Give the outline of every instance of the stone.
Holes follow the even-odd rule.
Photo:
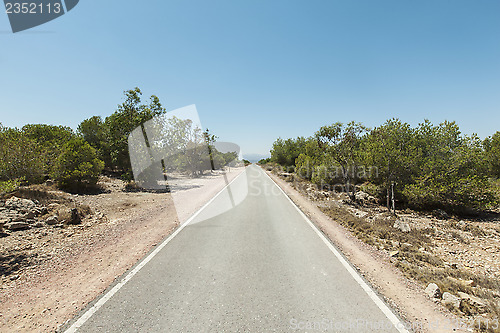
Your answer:
[[[355,195],[355,199],[359,201],[363,201],[368,199],[369,195],[368,193],[361,191],[357,191]]]
[[[411,230],[409,223],[406,220],[402,219],[397,219],[394,224],[393,227],[402,231],[403,232],[410,232]]]
[[[458,296],[460,299],[460,310],[466,314],[471,315],[482,314],[487,312],[487,303],[478,297],[467,294],[462,292],[458,292]]]
[[[390,257],[394,257],[398,255],[399,253],[399,251],[391,251],[388,253]]]
[[[24,222],[11,222],[7,224],[6,223],[6,228],[12,231],[25,230],[30,228],[30,226],[28,223]]]
[[[460,308],[461,300],[460,298],[448,292],[444,292],[442,295],[442,304],[446,306],[450,306],[455,309],[459,309]]]
[[[476,287],[477,285],[475,281],[473,280],[465,280],[467,281],[463,281],[463,284],[466,286],[472,287]]]
[[[71,218],[64,223],[68,224],[73,225],[79,224],[81,223],[81,219],[77,209],[75,208],[74,208],[70,210]]]
[[[23,213],[26,213],[32,210],[36,207],[36,205],[32,200],[20,198],[13,196],[5,202],[5,207],[12,209],[17,210]]]
[[[45,226],[45,223],[40,221],[39,221],[35,223],[34,222],[33,227],[37,228],[41,228]]]
[[[47,209],[49,210],[53,210],[57,209],[60,205],[56,203],[51,203],[47,205]]]
[[[376,203],[377,201],[378,200],[374,197],[363,191],[359,191],[355,193],[355,200],[359,202],[365,202]]]
[[[425,293],[431,298],[441,298],[442,294],[440,288],[434,283],[430,283],[425,290]]]
[[[48,213],[48,211],[47,207],[43,207],[45,206],[41,207],[37,207],[34,211],[37,216],[44,215]]]
[[[289,182],[293,182],[294,178],[294,175],[291,173],[284,172],[278,175],[286,180],[285,181]]]
[[[25,219],[24,215],[16,215],[12,217],[11,217],[10,221],[13,222],[26,222],[26,217]]]
[[[59,223],[58,218],[58,217],[59,216],[56,215],[52,216],[46,219],[45,223],[48,225],[55,225]]]
[[[26,219],[31,219],[35,218],[36,214],[37,215],[35,210],[30,210],[32,211],[29,211],[23,215],[23,218]]]

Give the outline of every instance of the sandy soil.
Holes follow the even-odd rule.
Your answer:
[[[89,195],[71,195],[60,193],[76,204],[91,206],[92,214],[86,217],[80,225],[53,226],[14,232],[8,236],[0,239],[0,249],[2,253],[20,253],[30,259],[15,274],[7,277],[2,277],[0,289],[0,332],[54,332],[100,294],[116,279],[120,277],[155,246],[176,229],[180,222],[184,221],[206,203],[230,181],[242,172],[245,168],[233,168],[224,178],[222,174],[212,174],[190,181],[195,185],[173,194],[178,198],[174,207],[171,193],[125,192],[123,182],[106,178],[102,182],[108,193]]]
[[[423,288],[415,282],[407,279],[392,263],[388,254],[361,241],[349,231],[339,224],[332,220],[321,211],[315,203],[298,192],[288,183],[271,172],[266,171],[271,177],[345,256],[350,262],[386,301],[404,319],[418,332],[467,332],[467,330],[454,329],[460,320],[439,304],[429,298],[424,292]]]

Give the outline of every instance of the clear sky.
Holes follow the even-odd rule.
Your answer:
[[[477,133],[484,138],[500,129],[500,0],[363,0],[304,0],[300,1],[250,0],[205,1],[171,0],[130,1],[126,0],[81,0],[78,6],[62,17],[26,32],[11,34],[6,13],[0,13],[0,121],[6,126],[21,126],[27,123],[63,124],[76,128],[80,121],[94,115],[109,116],[123,100],[123,91],[139,85],[146,98],[155,93],[169,110],[196,103],[203,124],[223,140],[241,144],[244,153],[267,154],[276,137],[310,136],[321,126],[338,121],[357,120],[371,127],[379,125],[389,118],[396,117],[415,125],[426,118],[436,123],[446,120],[456,120],[464,133]]]

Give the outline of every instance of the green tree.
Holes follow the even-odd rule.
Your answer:
[[[112,162],[111,160],[110,153],[109,145],[107,140],[108,134],[104,122],[100,116],[94,116],[84,120],[78,125],[77,133],[97,151],[99,158],[105,162],[105,166],[110,167]]]
[[[54,169],[54,164],[62,149],[63,145],[76,136],[72,129],[66,126],[59,126],[43,124],[29,124],[22,127],[21,131],[26,138],[35,142],[38,149],[40,162],[43,166],[42,169],[45,175],[49,175]]]
[[[487,208],[495,200],[488,181],[488,167],[484,162],[483,144],[476,135],[468,136],[463,136],[460,132],[458,125],[454,122],[445,122],[437,126],[433,125],[427,121],[417,127],[419,154],[418,161],[418,170],[412,183],[405,186],[404,193],[411,206],[422,209],[441,208],[456,211],[478,210]]]
[[[301,177],[306,179],[311,180],[315,167],[316,167],[323,163],[324,157],[324,152],[320,148],[317,141],[314,137],[310,137],[306,139],[304,146],[301,148],[301,152],[295,161],[296,169],[296,173]]]
[[[483,144],[485,151],[485,155],[491,176],[498,178],[500,178],[500,131],[497,131],[493,136],[489,137],[484,140]]]
[[[370,165],[376,168],[377,172],[373,173],[370,180],[386,189],[387,208],[391,209],[391,197],[392,199],[392,208],[395,209],[395,189],[401,192],[405,185],[410,183],[415,169],[415,163],[418,152],[415,139],[415,133],[409,124],[401,122],[399,119],[392,119],[385,122],[383,125],[373,129],[363,142],[362,149],[366,153],[365,158],[365,165]]]
[[[350,194],[351,200],[355,200],[355,186],[358,179],[358,172],[362,159],[361,152],[359,148],[362,137],[367,130],[361,123],[351,122],[346,125],[338,122],[330,126],[323,126],[316,132],[315,136],[318,142],[319,147],[340,166],[344,183],[345,191]]]
[[[271,152],[271,161],[279,164],[285,167],[295,167],[295,161],[302,151],[304,147],[306,141],[304,137],[299,137],[295,139],[288,139],[284,140],[279,137],[274,143]]]
[[[35,140],[28,138],[23,132],[16,128],[8,128],[0,126],[0,180],[6,181],[20,179],[32,183],[38,183],[43,181],[46,169],[45,160],[42,156],[43,152]]]
[[[108,142],[110,151],[111,165],[112,168],[121,172],[125,178],[132,179],[132,172],[128,148],[128,135],[136,128],[143,125],[146,121],[163,114],[167,111],[162,106],[157,96],[152,95],[148,104],[143,104],[141,100],[142,91],[137,88],[130,90],[124,92],[125,96],[125,100],[112,115],[106,118],[104,124],[106,129]]]
[[[104,166],[104,163],[98,159],[96,150],[92,147],[83,139],[78,137],[69,140],[63,147],[61,153],[56,162],[56,166],[54,172],[54,178],[58,183],[61,188],[77,192],[90,186],[95,185]]]

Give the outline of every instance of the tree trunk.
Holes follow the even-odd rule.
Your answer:
[[[388,185],[387,192],[387,207],[389,211],[391,210],[390,203],[390,188]]]
[[[356,186],[355,183],[352,187],[352,192],[351,197],[352,195],[352,200],[355,201],[356,197],[355,198],[356,190]]]
[[[395,184],[393,183],[391,184],[392,198],[392,205],[393,213],[396,214],[395,209],[395,202],[394,187]]]

